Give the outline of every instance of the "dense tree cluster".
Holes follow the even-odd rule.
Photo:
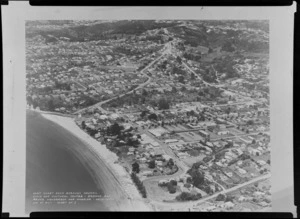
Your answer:
[[[172,193],[170,194],[176,193],[177,183],[177,181],[173,180],[171,180],[167,185],[167,186],[169,193]]]
[[[216,197],[216,201],[225,201],[226,199],[226,195],[224,194],[220,194]]]
[[[148,166],[150,169],[154,169],[155,167],[155,160],[151,160],[148,164]]]
[[[232,42],[228,41],[226,41],[223,45],[221,49],[223,51],[230,52],[234,52],[235,50],[235,48]]]
[[[106,133],[110,135],[118,135],[118,137],[121,133],[121,132],[124,128],[124,127],[115,122],[115,123],[110,126],[107,127]]]
[[[140,172],[140,168],[138,163],[136,162],[135,161],[132,165],[132,171],[136,173],[139,173]]]
[[[147,196],[146,188],[145,187],[141,181],[138,177],[133,171],[131,174],[131,178],[136,185],[139,191],[142,195],[143,198],[146,198]]]
[[[206,71],[202,73],[202,79],[207,82],[211,83],[215,83],[217,78],[216,75],[216,74],[212,69],[208,68],[205,70]]]
[[[186,172],[191,176],[191,181],[194,186],[198,188],[202,188],[201,187],[204,182],[204,178],[205,179],[203,172],[202,174],[197,167],[197,166],[200,167],[197,165],[193,166],[191,166],[193,167]]]
[[[224,58],[220,59],[216,59],[215,62],[214,66],[215,70],[222,74],[225,73],[225,79],[233,78],[236,77],[240,77],[240,76],[236,70],[232,67],[236,64],[231,57],[227,56]]]
[[[202,198],[202,195],[200,193],[194,194],[193,194],[186,192],[182,192],[180,195],[176,196],[176,200],[181,201],[185,201],[198,200]]]
[[[165,98],[161,98],[160,100],[159,98],[158,105],[159,110],[165,109],[169,109],[170,108],[170,104],[169,103]]]

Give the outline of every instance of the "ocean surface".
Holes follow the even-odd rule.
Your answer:
[[[60,126],[42,117],[39,113],[27,110],[26,120],[26,212],[39,211],[57,211],[61,210],[68,211],[104,211],[109,210],[104,205],[103,201],[88,201],[78,202],[75,204],[33,204],[33,193],[38,192],[97,192],[97,194],[103,195],[104,193],[103,189],[97,187],[91,175],[84,165],[80,161],[72,151],[68,150],[68,148],[73,147],[79,144],[83,145],[82,141]]]

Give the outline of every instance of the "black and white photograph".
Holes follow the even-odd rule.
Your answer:
[[[271,123],[271,78],[270,19],[181,19],[162,18],[142,19],[30,19],[24,19],[24,64],[25,142],[25,172],[24,176],[25,198],[25,212],[42,211],[187,211],[210,212],[271,212],[273,203],[272,184],[274,144]]]
[[[56,191],[71,192],[75,189],[90,192],[100,191],[110,199],[108,208],[123,210],[128,209],[127,203],[134,208],[153,208],[159,210],[254,211],[271,206],[270,187],[269,179],[270,175],[269,92],[269,21],[228,21],[224,20],[200,21],[174,20],[122,20],[115,21],[26,21],[26,70],[27,124],[26,159],[28,180],[26,186],[29,197],[34,197],[33,203],[39,204],[42,196],[31,196],[38,189],[49,192]],[[58,195],[52,198],[68,203],[67,197]],[[93,195],[74,194],[74,196],[90,200]]]

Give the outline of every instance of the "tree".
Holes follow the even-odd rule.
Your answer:
[[[174,186],[177,186],[177,181],[175,180],[170,180],[170,182],[168,182]]]
[[[181,74],[178,78],[179,83],[183,83],[184,85],[185,82],[183,74],[182,76]]]
[[[202,196],[200,193],[194,194],[193,194],[186,192],[182,192],[181,194],[176,197],[176,200],[180,201],[184,201],[197,200],[203,197]]]
[[[156,168],[155,167],[155,160],[151,160],[148,164],[148,167],[152,169]]]
[[[262,174],[264,173],[264,170],[261,170],[259,171],[261,175]]]
[[[118,123],[114,123],[111,127],[110,125],[110,131],[112,135],[120,135],[120,133],[122,129],[122,128]]]
[[[176,59],[177,61],[178,62],[181,64],[182,61],[180,57],[178,55]]]
[[[81,126],[84,130],[86,128],[86,124],[85,121],[82,121]]]
[[[138,139],[134,139],[130,137],[130,139],[129,137],[126,143],[127,145],[135,147],[138,147],[139,143],[140,143]]]
[[[159,110],[164,109],[169,109],[170,108],[169,104],[167,100],[163,98],[161,98],[160,100],[159,98],[158,105]]]
[[[199,170],[195,168],[192,168],[186,172],[192,177],[192,181],[193,185],[199,188],[204,182],[204,176],[203,174],[199,172]]]
[[[142,95],[145,96],[149,95],[148,94],[148,93],[144,88],[142,91]]]
[[[181,89],[182,92],[186,91],[186,87],[184,86],[182,86]]]
[[[167,164],[170,168],[171,167],[174,166],[174,162],[172,158],[170,159],[169,160]]]
[[[140,168],[138,163],[136,162],[135,161],[132,165],[132,171],[136,173],[139,173],[140,172]]]
[[[192,183],[192,177],[187,177],[186,182],[188,183]]]
[[[225,202],[232,202],[234,200],[234,196],[228,195],[225,200]]]
[[[229,148],[233,147],[233,142],[228,142],[225,146],[224,148]]]
[[[142,118],[146,116],[147,112],[146,110],[143,110],[140,115]]]
[[[131,177],[133,181],[136,185],[140,193],[142,194],[143,198],[146,198],[147,197],[147,193],[145,187],[138,177],[135,173],[136,172],[132,172],[131,175]]]
[[[220,194],[216,197],[216,201],[225,201],[226,197],[225,194]]]
[[[223,45],[222,47],[222,51],[232,52],[235,51],[235,48],[234,48],[232,43],[230,41],[226,41]]]
[[[153,113],[149,115],[148,118],[150,120],[157,120],[158,119],[156,114],[154,113]]]
[[[212,194],[213,192],[210,186],[206,186],[203,188],[206,193],[208,194]]]
[[[169,182],[167,187],[169,192],[169,193],[173,194],[176,193],[176,186],[175,186],[170,183]]]
[[[196,78],[194,73],[192,73],[191,76],[191,80],[195,80]]]
[[[201,161],[194,163],[192,166],[193,169],[199,169],[200,165],[201,165],[205,164]]]
[[[204,162],[208,162],[213,159],[212,158],[211,156],[206,156],[208,157],[204,157],[203,160]]]
[[[247,125],[254,125],[254,121],[252,120],[248,120],[247,123]]]
[[[48,107],[50,111],[53,111],[55,108],[53,99],[49,99],[51,100],[48,100]]]
[[[176,87],[172,86],[172,92],[174,93],[178,92],[177,91]]]
[[[230,114],[231,108],[229,106],[226,111],[227,114]]]

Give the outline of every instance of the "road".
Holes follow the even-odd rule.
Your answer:
[[[152,78],[150,77],[146,74],[143,72],[149,68],[166,54],[170,53],[171,48],[170,43],[173,41],[171,41],[166,44],[165,45],[163,49],[164,50],[160,56],[154,60],[143,69],[140,72],[145,75],[148,79],[147,81],[141,84],[137,87],[136,88],[121,95],[116,96],[112,98],[102,101],[90,106],[79,110],[73,113],[76,114],[77,114],[89,109],[98,107],[103,113],[108,113],[110,112],[106,110],[101,107],[104,104],[115,99],[120,98],[126,95],[134,92],[134,91],[139,89],[145,86],[151,82]]]
[[[204,202],[217,197],[220,194],[224,194],[235,191],[236,190],[254,183],[258,182],[258,181],[270,178],[271,174],[269,172],[269,174],[261,176],[244,183],[223,191],[218,192],[212,195],[202,199],[196,201],[182,202],[167,202],[151,201],[151,203],[159,206],[170,207],[170,208],[174,207],[181,208],[190,208],[196,206],[194,205],[199,205],[203,203]]]

